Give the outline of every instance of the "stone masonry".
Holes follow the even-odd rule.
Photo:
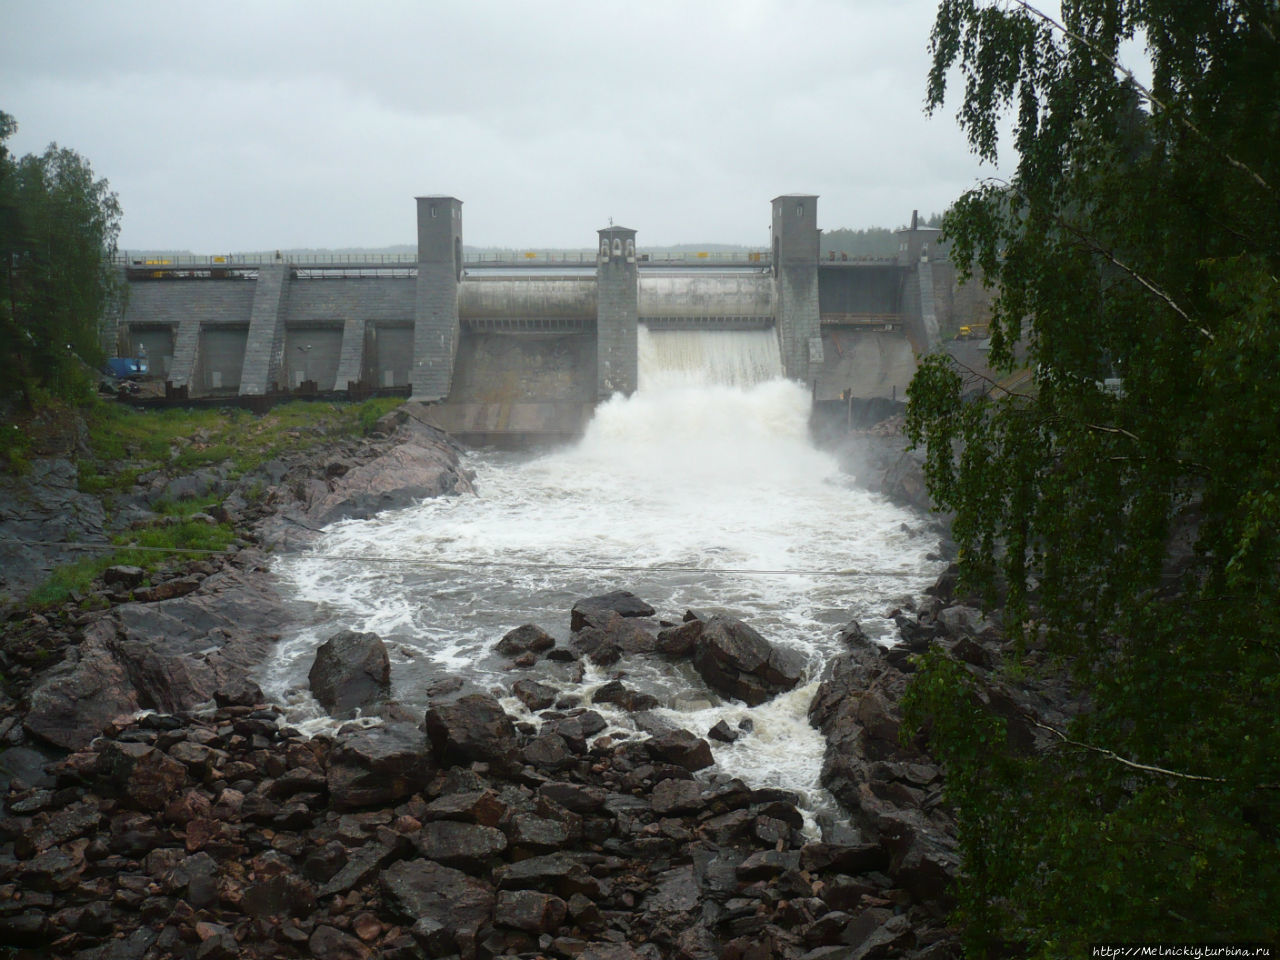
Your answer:
[[[597,394],[602,401],[617,391],[628,395],[636,391],[638,378],[637,340],[638,336],[638,295],[639,283],[635,243],[636,231],[625,227],[611,226],[599,231],[599,251],[597,257]]]
[[[458,288],[462,273],[461,201],[451,197],[430,196],[418,198],[418,264],[415,304],[413,362],[410,377],[412,399],[422,401],[444,400],[449,395],[460,333],[458,307]]]
[[[288,282],[288,269],[284,263],[260,267],[255,291],[240,383],[240,393],[244,395],[264,395],[275,385],[279,376],[284,339],[284,316],[287,304]]]

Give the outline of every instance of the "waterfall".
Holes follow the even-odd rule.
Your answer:
[[[331,725],[308,696],[306,674],[317,645],[340,628],[377,632],[392,651],[393,694],[416,711],[424,706],[422,690],[444,670],[504,692],[519,675],[492,647],[508,630],[535,622],[567,645],[570,608],[577,599],[628,588],[656,608],[658,617],[676,621],[690,608],[735,616],[806,659],[808,677],[797,689],[757,708],[723,699],[707,689],[688,665],[636,654],[607,669],[588,664],[585,679],[562,689],[589,706],[591,692],[620,668],[629,687],[657,697],[662,720],[704,736],[717,721],[752,720],[753,732],[731,745],[712,744],[719,768],[751,783],[797,790],[821,807],[822,738],[807,723],[806,710],[824,666],[840,649],[835,635],[852,618],[876,638],[895,634],[886,612],[926,587],[937,568],[926,556],[937,544],[918,517],[858,488],[808,436],[810,397],[803,385],[781,378],[777,343],[773,331],[650,331],[640,330],[640,390],[602,403],[578,444],[540,455],[478,450],[467,457],[479,495],[428,499],[411,508],[332,525],[311,552],[282,558],[276,563],[284,592],[315,612],[282,640],[262,688],[292,706],[291,721],[307,730]],[[594,705],[618,736],[637,736],[635,720],[615,706]],[[530,722],[540,722],[511,696],[503,704]],[[540,664],[530,673],[553,686],[561,682]]]
[[[748,387],[782,375],[781,357],[774,329],[729,331],[705,330],[649,330],[642,323],[638,335],[639,386],[641,392],[673,384]]]

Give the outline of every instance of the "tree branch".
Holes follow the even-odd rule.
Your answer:
[[[1111,750],[1072,739],[1057,729],[1041,722],[1028,714],[1024,713],[1024,717],[1035,726],[1053,734],[1063,743],[1095,753],[1128,767],[1142,772],[1166,776],[1188,781],[1223,784],[1228,784],[1233,782],[1225,778],[1214,777],[1185,773],[1153,765],[1136,762],[1123,757]],[[1260,784],[1253,789],[1270,790],[1280,789],[1280,784]]]
[[[1109,262],[1121,270],[1162,301],[1184,320],[1210,341],[1216,340],[1213,333],[1193,319],[1171,296],[1154,283],[1122,261],[1095,239],[1089,236],[1060,216],[1055,216],[1054,220],[1064,229],[1073,235],[1089,249],[1102,256]]]
[[[1086,47],[1105,60],[1115,69],[1122,73],[1129,82],[1155,107],[1173,117],[1211,147],[1217,150],[1228,163],[1247,175],[1266,191],[1271,192],[1272,188],[1266,180],[1250,167],[1217,147],[1216,143],[1202,132],[1190,119],[1176,113],[1167,105],[1155,96],[1151,90],[1138,81],[1134,73],[1113,56],[1093,42],[1030,4],[1027,0],[1013,0],[1017,5],[1029,13],[1039,18],[1071,39]]]

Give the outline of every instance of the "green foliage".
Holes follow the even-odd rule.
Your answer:
[[[104,550],[55,568],[48,579],[28,595],[27,602],[34,608],[50,608],[91,591],[95,579],[111,566],[120,565],[136,566],[150,572],[181,558],[198,559],[207,552],[225,551],[235,539],[235,531],[227,524],[211,524],[204,520],[178,519],[176,523],[168,521],[114,537],[115,550]],[[194,511],[171,507],[168,516],[175,518],[189,517]]]
[[[957,804],[968,876],[960,895],[970,955],[1079,956],[1097,940],[1235,940],[1273,937],[1280,912],[1280,730],[1273,717],[1280,674],[1280,378],[1280,98],[1280,7],[1258,3],[1171,4],[1160,0],[1077,0],[1063,5],[1061,28],[1022,6],[943,0],[934,29],[929,104],[938,108],[957,69],[965,87],[958,118],[977,154],[995,159],[1003,117],[1010,113],[1018,168],[1008,183],[986,183],[958,201],[943,223],[957,262],[975,264],[999,287],[991,324],[993,365],[1012,368],[1014,343],[1026,342],[1035,382],[1023,392],[972,398],[945,355],[927,358],[910,390],[908,433],[926,449],[928,479],[937,503],[953,510],[964,575],[991,600],[1005,599],[1012,629],[1042,628],[1053,663],[1085,709],[1066,733],[1075,743],[1020,755],[981,722],[981,691],[970,673],[936,656],[925,662],[911,695],[916,722],[929,722]],[[1142,90],[1116,68],[1119,44],[1145,37],[1155,76],[1151,91]],[[1117,757],[1167,771],[1140,771]]]
[[[377,398],[355,404],[296,402],[281,405],[258,417],[242,410],[168,408],[160,411],[140,410],[113,402],[98,402],[81,412],[89,426],[88,439],[91,455],[78,460],[78,484],[81,491],[105,497],[130,490],[140,475],[152,471],[178,475],[200,467],[225,463],[231,480],[244,475],[270,459],[342,437],[367,435],[379,419],[403,402],[396,398]],[[115,537],[116,550],[99,552],[59,567],[28,598],[34,607],[52,607],[89,592],[96,577],[113,564],[130,564],[152,571],[185,550],[222,551],[232,543],[236,534],[228,525],[188,519],[222,501],[219,495],[155,502],[151,509],[165,519],[155,525]],[[250,502],[260,499],[266,487],[256,480],[243,492]]]
[[[124,286],[109,265],[119,231],[120,206],[105,180],[95,179],[89,163],[74,151],[51,144],[43,154],[13,158],[3,143],[18,127],[12,117],[0,111],[0,394],[15,396],[30,408],[36,388],[43,388],[60,398],[82,401],[90,396],[95,370],[103,361],[104,326],[118,313]]]

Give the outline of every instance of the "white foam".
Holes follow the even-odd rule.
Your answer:
[[[662,661],[623,660],[627,684],[658,696],[678,724],[704,734],[717,720],[752,716],[756,730],[735,745],[714,747],[719,767],[748,781],[816,792],[823,744],[805,717],[815,678],[836,650],[835,632],[852,617],[884,629],[879,619],[892,599],[919,592],[937,570],[925,557],[935,544],[918,517],[852,485],[832,458],[809,443],[809,397],[802,385],[776,378],[742,386],[725,383],[715,364],[689,376],[655,358],[653,339],[642,334],[644,387],[631,397],[616,396],[600,406],[580,443],[541,457],[480,451],[467,457],[480,495],[427,500],[411,508],[332,526],[309,553],[281,559],[276,566],[284,582],[319,611],[315,621],[288,634],[262,684],[270,693],[299,702],[315,646],[338,629],[370,630],[403,652],[392,667],[395,697],[421,707],[423,686],[438,672],[460,672],[485,685],[509,687],[512,677],[490,649],[506,631],[529,621],[566,640],[569,610],[576,599],[620,588],[632,590],[673,620],[689,607],[724,611],[748,622],[767,638],[806,656],[810,679],[795,691],[755,709],[686,696],[702,686],[687,667],[676,669]],[[612,730],[629,723],[624,713],[603,708]]]

